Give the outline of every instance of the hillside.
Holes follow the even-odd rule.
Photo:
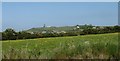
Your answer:
[[[88,25],[85,24],[85,25],[75,25],[75,26],[61,26],[61,27],[55,27],[55,26],[52,26],[52,27],[38,27],[38,28],[32,28],[25,31],[29,31],[29,32],[42,32],[42,31],[52,31],[55,30],[55,31],[66,31],[67,32],[67,31],[70,31],[73,30],[77,28],[77,26],[79,27],[80,29],[88,29],[89,28],[95,27],[95,26],[90,25],[89,23]],[[96,27],[98,27],[96,26]]]
[[[67,31],[72,30],[76,27],[74,26],[65,26],[61,27],[44,27],[36,28],[32,28],[26,31],[33,32],[41,32],[46,30],[47,31],[53,31],[51,30],[60,31]]]

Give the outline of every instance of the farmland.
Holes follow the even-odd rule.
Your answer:
[[[12,40],[2,41],[2,58],[5,59],[90,59],[88,58],[97,59],[114,59],[118,58],[119,51],[118,50],[118,33],[111,33],[107,34],[96,34],[92,35],[76,36],[62,37],[40,38],[32,39],[16,40]]]

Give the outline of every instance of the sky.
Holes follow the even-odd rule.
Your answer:
[[[85,2],[3,2],[2,5],[2,30],[5,30],[7,28],[12,28],[16,30],[17,31],[19,31],[32,28],[35,27],[40,27],[44,25],[45,23],[48,26],[68,26],[75,25],[80,24],[78,25],[86,24],[90,24],[103,26],[116,25],[118,24],[118,6],[117,2]]]
[[[0,1],[7,2],[118,2],[120,0],[2,0]]]
[[[0,1],[0,31],[2,31],[2,3]]]

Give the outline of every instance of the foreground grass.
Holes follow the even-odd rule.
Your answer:
[[[114,59],[118,58],[118,33],[113,33],[109,34],[104,34],[90,35],[80,36],[64,37],[47,38],[30,39],[22,40],[12,40],[4,41],[2,42],[3,48],[2,55],[3,59],[90,59],[88,58],[97,59]]]

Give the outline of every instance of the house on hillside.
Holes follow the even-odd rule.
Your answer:
[[[61,31],[61,33],[66,33],[66,31]]]
[[[76,29],[79,29],[80,28],[79,25],[76,25]]]
[[[80,29],[80,26],[78,25],[76,25],[75,28],[72,29],[75,30]]]
[[[47,33],[47,31],[43,31],[41,32],[42,34]]]
[[[98,27],[92,27],[92,29],[96,29]]]
[[[34,32],[28,32],[26,33],[34,34]]]
[[[102,26],[100,26],[100,29],[104,29],[104,27]]]
[[[83,31],[85,29],[80,29],[80,31]]]

